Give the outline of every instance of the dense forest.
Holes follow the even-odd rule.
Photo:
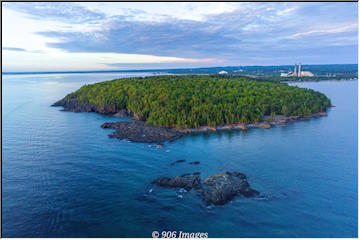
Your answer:
[[[245,77],[231,77],[196,75],[170,75],[168,76],[158,76],[142,78],[131,78],[114,80],[83,86],[77,91],[66,96],[66,100],[75,100],[81,103],[103,108],[113,109],[109,112],[116,112],[122,109],[126,109],[148,124],[160,126],[186,128],[197,127],[206,125],[216,127],[214,126],[240,122],[245,123],[261,121],[265,115],[275,116],[279,114],[287,116],[306,116],[316,112],[325,111],[331,104],[329,99],[323,94],[309,89],[305,89],[280,83],[275,83],[250,79]]]

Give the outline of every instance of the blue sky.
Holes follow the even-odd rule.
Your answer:
[[[220,66],[255,65],[273,65],[292,64],[298,61],[307,64],[357,63],[358,55],[358,22],[357,3],[192,3],[47,3],[8,3],[3,3],[3,41],[2,45],[3,55],[3,71],[41,71],[127,69],[170,68]]]

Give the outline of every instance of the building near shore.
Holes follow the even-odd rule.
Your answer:
[[[295,64],[294,66],[294,70],[292,73],[291,71],[287,73],[280,73],[280,77],[312,77],[315,75],[312,72],[308,71],[301,71],[301,63],[298,64],[300,65]]]
[[[225,75],[229,73],[226,71],[221,71],[219,72],[218,73],[218,74],[223,75]]]
[[[308,71],[301,71],[300,75],[298,76],[301,77],[311,77],[315,75],[311,72],[309,71]]]
[[[288,77],[292,76],[292,72],[287,72],[289,73],[281,73],[280,76],[283,77]]]

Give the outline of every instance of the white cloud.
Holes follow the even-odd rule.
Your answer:
[[[146,63],[197,63],[211,61],[208,59],[182,58],[161,56],[135,54],[103,53],[84,53],[82,52],[72,53],[50,47],[46,44],[60,42],[63,40],[44,36],[37,34],[37,32],[48,31],[85,32],[92,32],[92,37],[96,37],[96,30],[107,28],[106,19],[104,24],[95,24],[91,25],[81,24],[71,24],[53,20],[39,19],[32,18],[27,14],[12,10],[5,7],[3,9],[3,67],[3,71],[35,71],[66,70],[109,69],[109,64],[116,63],[135,63],[139,64]],[[18,51],[10,50],[17,48],[25,51]],[[102,35],[100,35],[98,40],[101,41]]]
[[[207,15],[227,13],[232,12],[246,5],[246,3],[217,2],[211,2],[203,3],[199,2],[195,3],[187,2],[175,2],[170,4],[157,2],[143,2],[135,3],[137,2],[111,3],[110,2],[104,3],[87,3],[77,3],[95,12],[100,11],[108,16],[125,15],[131,13],[136,13],[132,16],[134,20],[147,21],[165,21],[168,17],[183,20],[188,20],[201,21],[205,20]]]
[[[286,16],[291,14],[295,12],[298,8],[299,7],[289,7],[291,8],[287,8],[279,10],[276,12],[278,16]]]
[[[340,26],[328,28],[318,29],[298,33],[294,34],[289,37],[291,39],[293,39],[315,35],[334,34],[357,31],[358,27],[357,23],[350,23],[348,24],[343,24]]]
[[[179,67],[186,66],[186,63],[199,63],[211,65],[222,64],[230,65],[249,64],[249,59],[260,65],[263,59],[275,56],[280,60],[289,56],[288,52],[292,50],[292,58],[299,58],[307,51],[317,49],[320,54],[330,52],[325,48],[334,47],[332,53],[336,57],[346,49],[343,59],[353,59],[356,53],[348,54],[357,43],[357,12],[354,4],[350,3],[339,4],[325,3],[273,3],[213,2],[209,3],[199,2],[150,3],[138,2],[109,2],[101,3],[97,2],[63,3],[59,6],[55,3],[48,6],[44,3],[25,3],[17,5],[9,2],[3,5],[2,17],[4,69],[18,71],[25,68],[32,71],[41,70],[62,70],[106,69],[124,64],[135,64],[165,63],[171,63]],[[294,50],[294,43],[299,46]]]

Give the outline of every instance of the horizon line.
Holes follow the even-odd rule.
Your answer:
[[[2,71],[2,75],[21,74],[57,74],[61,73],[65,74],[80,73],[105,73],[128,72],[155,72],[169,70],[186,70],[199,69],[222,68],[247,67],[272,67],[293,66],[293,64],[289,65],[290,64],[285,64],[283,65],[248,65],[226,66],[220,66],[198,67],[192,67],[188,68],[184,67],[176,68],[165,68],[143,69],[124,69],[102,70],[79,70],[57,71],[54,70],[46,71]],[[358,63],[337,63],[335,64],[302,64],[302,66],[306,66],[333,65],[358,65]],[[296,64],[298,63],[293,63]]]

